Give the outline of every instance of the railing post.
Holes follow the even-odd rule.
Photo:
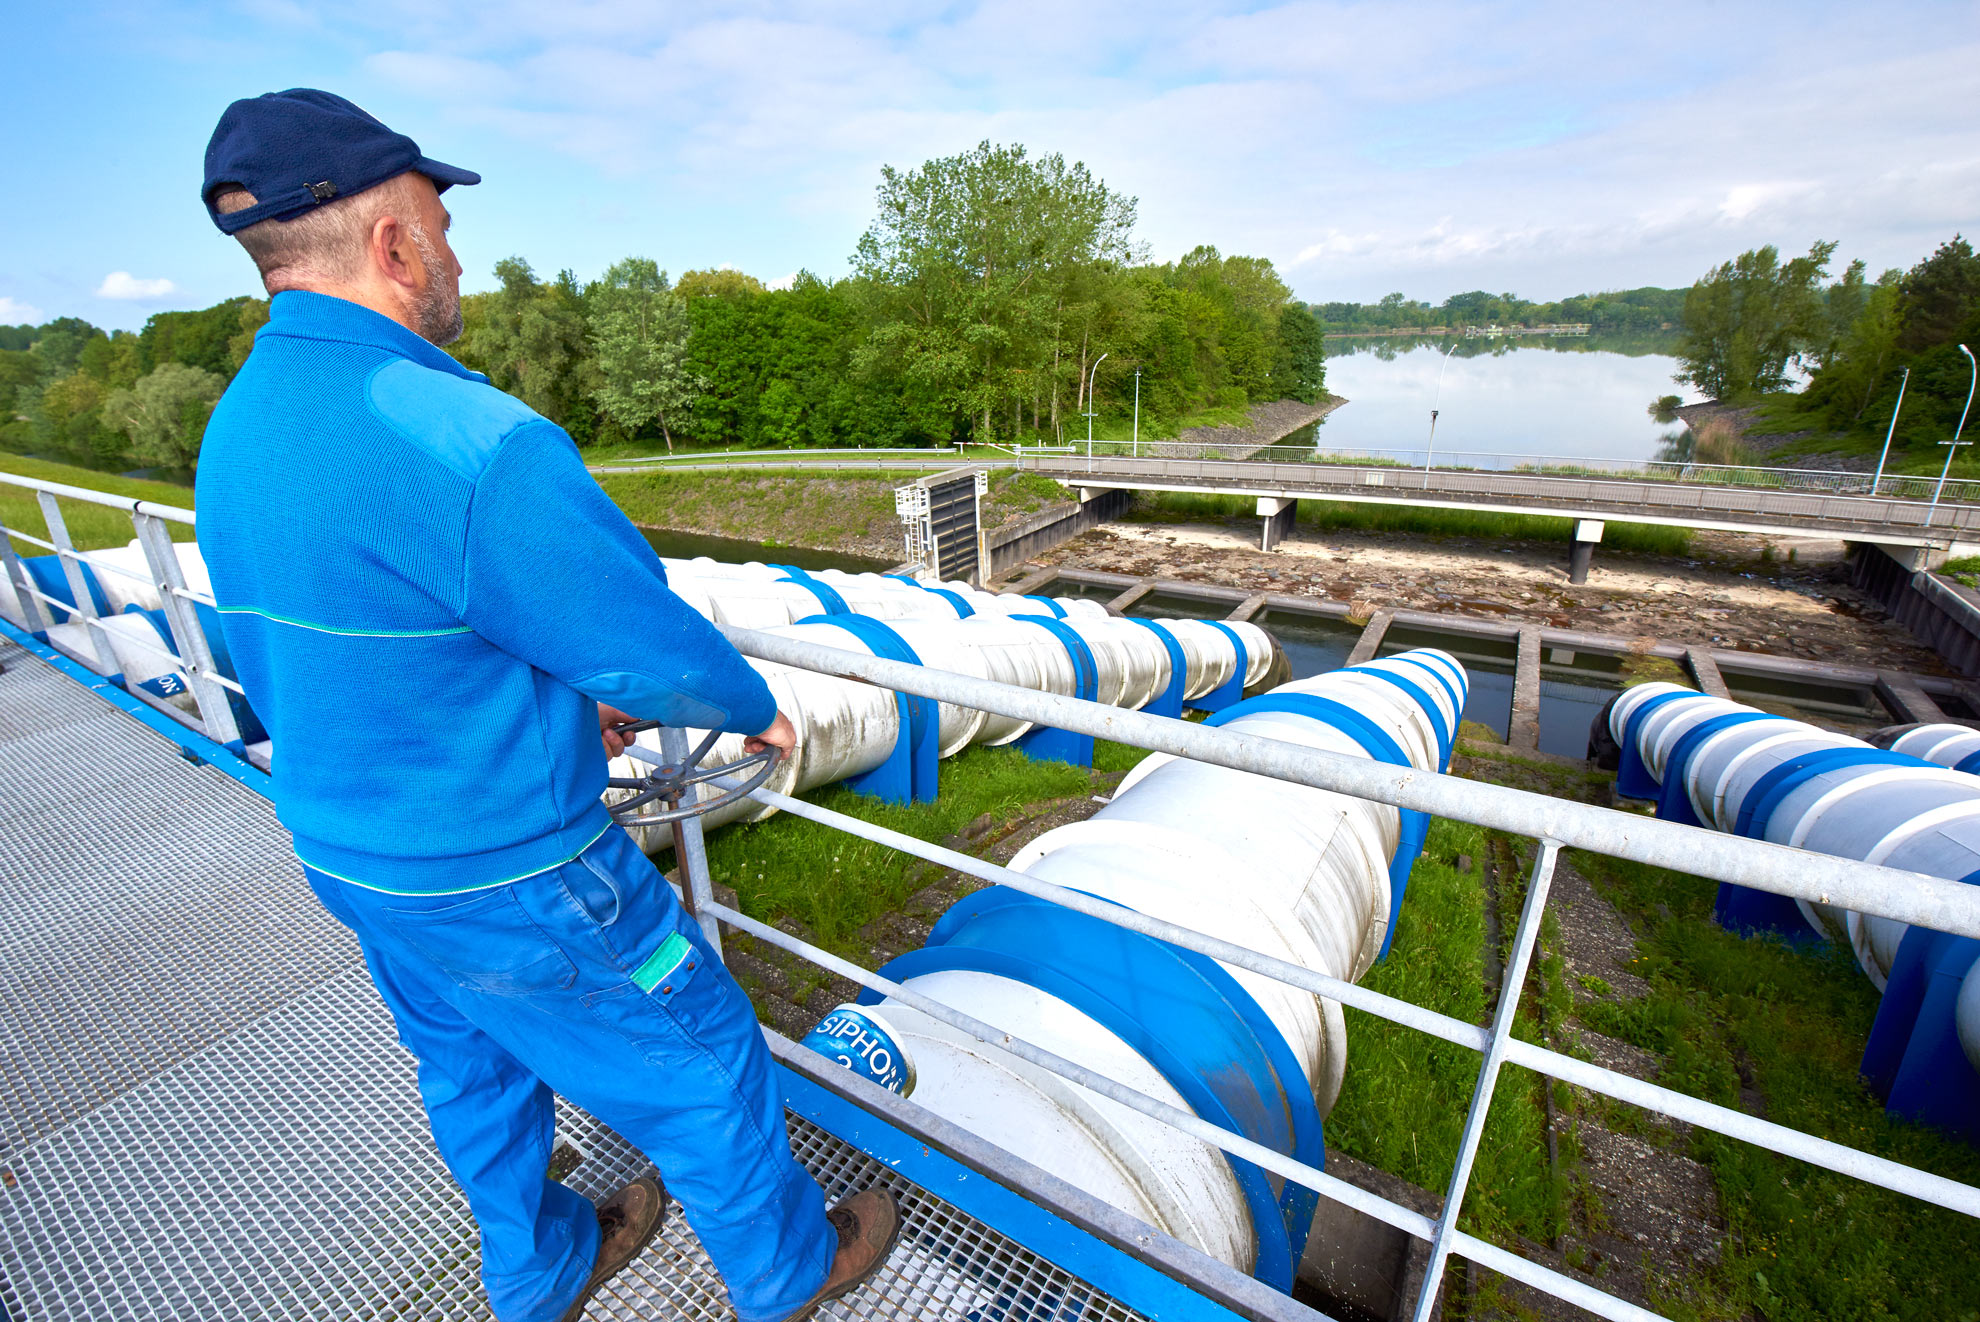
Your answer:
[[[27,572],[14,548],[5,524],[0,521],[0,566],[14,595],[24,625],[30,633],[44,633],[49,626],[49,617],[43,609],[40,600],[29,590]]]
[[[36,494],[52,542],[75,604],[73,614],[83,622],[96,658],[99,672],[107,677],[120,674],[121,670],[105,629],[99,624],[88,582],[76,554],[57,500],[50,492],[41,491]]]
[[[682,886],[687,896],[689,912],[700,925],[704,935],[719,958],[722,954],[720,922],[710,908],[714,900],[700,816],[690,816],[673,823],[673,834]],[[681,765],[693,751],[685,731],[673,726],[661,726],[660,731],[662,756],[670,765]],[[690,792],[699,795],[699,787],[694,787]]]
[[[1558,841],[1543,839],[1534,864],[1510,960],[1505,973],[1489,1046],[1482,1062],[1442,1212],[1413,1315],[1414,1322],[1429,1322],[1445,1269],[1475,1157],[1487,1120],[1498,1076],[1513,1026],[1560,848]]]
[[[207,736],[223,746],[240,745],[241,736],[226,689],[214,680],[218,669],[194,602],[185,595],[184,575],[164,522],[152,515],[134,511],[131,517],[169,623]]]

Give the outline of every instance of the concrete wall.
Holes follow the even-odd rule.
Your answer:
[[[1896,619],[1929,645],[1954,669],[1968,677],[1980,676],[1980,595],[1929,572],[1914,571],[1877,544],[1851,544],[1850,559],[1853,583],[1879,601]]]
[[[1124,515],[1132,503],[1133,492],[1124,490],[1110,490],[1095,494],[1091,500],[1050,506],[1018,523],[988,533],[990,575],[1000,574],[1033,556]]]

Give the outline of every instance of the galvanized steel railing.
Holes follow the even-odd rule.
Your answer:
[[[1533,839],[1538,845],[1498,1004],[1489,1027],[1468,1022],[773,791],[753,791],[759,802],[1210,957],[1481,1053],[1480,1065],[1441,1215],[1428,1217],[1113,1081],[717,902],[697,830],[680,862],[695,911],[719,949],[719,920],[1177,1129],[1426,1241],[1431,1253],[1413,1315],[1420,1322],[1430,1317],[1449,1255],[1455,1254],[1606,1318],[1639,1322],[1659,1315],[1458,1229],[1474,1161],[1501,1069],[1514,1065],[1978,1218],[1980,1189],[1580,1060],[1511,1035],[1560,849],[1573,847],[1962,935],[1980,937],[1980,888],[1435,773],[1373,762],[1274,740],[892,661],[779,635],[723,628],[744,655],[1216,765],[1442,816]],[[45,539],[0,526],[0,556],[17,603],[33,626],[51,605],[94,620],[79,565],[129,572],[73,548],[56,499],[82,500],[128,511],[177,637],[186,641],[203,732],[223,744],[237,737],[225,691],[239,687],[216,672],[192,603],[212,601],[184,587],[165,524],[194,522],[187,510],[0,474],[0,482],[35,490],[48,525]],[[7,540],[7,534],[60,555],[77,607],[35,589]],[[685,739],[672,730],[663,757],[685,754]],[[70,659],[97,670],[104,662],[69,652]]]
[[[1259,446],[1208,441],[1142,440],[1136,442],[1094,441],[1090,451],[1094,458],[1249,460],[1272,463],[1374,467],[1395,469],[1494,472],[1573,477],[1617,477],[1641,480],[1876,497],[1925,502],[1980,504],[1980,479],[1947,479],[1942,491],[1937,477],[1837,470],[1719,464],[1674,460],[1532,454],[1527,452],[1273,444]],[[1055,445],[1020,445],[1008,448],[1020,462],[1041,457],[1089,454],[1084,441]]]

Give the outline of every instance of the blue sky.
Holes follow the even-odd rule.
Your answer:
[[[1794,6],[1389,3],[1133,4],[701,4],[435,0],[379,7],[294,0],[11,6],[0,64],[11,129],[0,152],[0,323],[76,314],[106,326],[136,327],[153,311],[258,291],[243,254],[210,228],[197,199],[203,143],[232,98],[305,84],[349,95],[440,158],[483,172],[487,183],[448,195],[469,289],[488,287],[492,263],[509,254],[589,278],[631,253],[673,270],[731,264],[774,283],[801,269],[838,276],[866,224],[880,165],[910,166],[988,138],[1075,157],[1140,203],[1139,236],[1158,260],[1203,243],[1271,258],[1301,298],[1371,300],[1394,288],[1432,301],[1479,286],[1543,299],[1591,289],[1689,282],[1721,259],[1766,241],[1797,251],[1827,237],[1875,269],[1909,265],[1956,230],[1980,231],[1980,8],[1970,3]]]

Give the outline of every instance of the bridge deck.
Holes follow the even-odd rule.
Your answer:
[[[1957,538],[1980,538],[1980,506],[1943,504],[1934,508],[1920,501],[1786,489],[1607,477],[1511,472],[1244,460],[1087,458],[1075,455],[1027,458],[1026,466],[1067,485],[1087,489],[1172,490],[1473,509],[1626,521],[1786,536],[1822,536],[1900,545],[1946,546]]]
[[[23,1322],[92,1319],[487,1318],[473,1225],[427,1134],[412,1071],[351,939],[310,896],[268,802],[16,647],[0,639],[0,1106],[0,1316]],[[907,1178],[929,1179],[925,1145],[899,1159],[883,1149],[895,1132],[860,1113],[856,1147],[818,1123],[832,1114],[823,1090],[786,1069],[796,1149],[830,1196],[881,1180],[902,1194],[908,1220],[902,1243],[877,1281],[823,1316],[1131,1319],[1142,1315]],[[725,1295],[688,1225],[675,1211],[660,1240],[591,1305],[590,1318],[731,1318]],[[646,1169],[644,1157],[587,1115],[565,1107],[559,1127],[587,1156],[566,1181],[593,1197]],[[969,1175],[939,1186],[961,1198]],[[1205,1300],[1204,1316],[1230,1316]]]

